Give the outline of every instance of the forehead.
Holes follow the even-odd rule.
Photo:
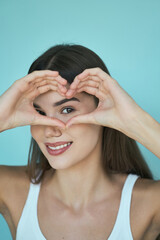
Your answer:
[[[63,101],[65,98],[65,97],[61,95],[57,92],[53,91],[49,91],[40,95],[36,98],[34,99],[34,103],[40,103],[38,104],[48,105],[52,104],[53,107],[58,102],[62,101],[62,105],[63,103],[62,99]],[[77,101],[73,101],[77,104],[79,103],[80,104],[85,104],[89,105],[87,104],[94,102],[93,96],[91,95],[85,94],[87,93],[81,92],[83,93],[78,93],[73,96],[73,98],[77,99]]]

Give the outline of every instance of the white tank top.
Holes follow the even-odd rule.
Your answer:
[[[30,187],[28,196],[24,207],[22,213],[21,217],[18,224],[17,229],[16,240],[47,240],[42,233],[38,223],[37,210],[38,197],[39,195],[41,183],[37,184],[34,184],[30,183]],[[108,239],[109,240],[115,240],[119,239],[128,240],[133,240],[133,237],[131,232],[130,221],[130,207],[131,201],[132,191],[134,184],[139,176],[134,174],[129,174],[126,179],[122,190],[120,204],[115,224],[111,233]]]

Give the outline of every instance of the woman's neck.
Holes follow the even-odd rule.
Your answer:
[[[101,166],[100,160],[96,155],[91,156],[77,164],[76,164],[70,168],[57,170],[52,176],[50,179],[50,189],[52,189],[54,196],[64,203],[68,207],[76,211],[86,207],[90,203],[99,201],[105,197],[105,196],[112,188],[111,176],[108,174],[106,174]]]

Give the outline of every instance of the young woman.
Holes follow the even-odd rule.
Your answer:
[[[0,98],[0,131],[30,124],[32,137],[29,155],[28,166],[0,166],[0,210],[9,225],[13,238],[17,240],[58,240],[62,239],[69,240],[111,240],[115,239],[128,240],[152,240],[157,238],[160,232],[160,181],[155,181],[137,146],[135,140],[139,142],[160,158],[160,124],[136,104],[134,100],[130,97],[110,75],[104,63],[94,52],[80,45],[63,44],[54,46],[44,53],[31,65],[28,75],[16,81]]]

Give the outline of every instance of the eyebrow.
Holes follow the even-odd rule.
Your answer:
[[[77,98],[74,97],[70,99],[63,99],[53,104],[54,107],[56,107],[70,101],[76,101],[80,102],[81,101]],[[36,108],[42,108],[37,104],[33,103],[33,106]]]

